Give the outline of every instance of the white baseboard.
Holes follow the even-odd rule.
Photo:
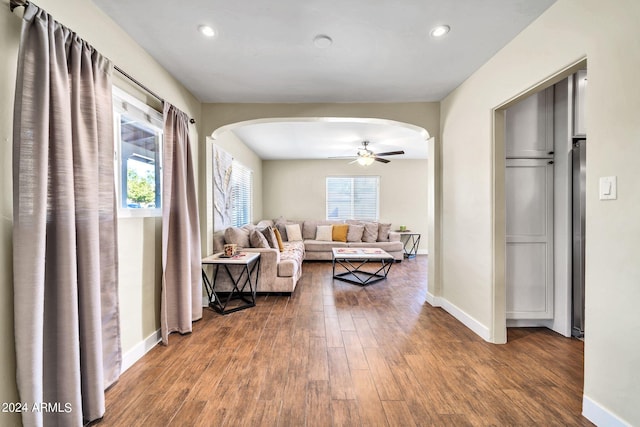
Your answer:
[[[141,358],[161,341],[161,331],[157,330],[135,346],[130,350],[123,355],[121,373],[125,372],[127,370]]]
[[[631,425],[618,417],[607,409],[585,395],[583,395],[583,408],[582,415],[597,426],[616,427],[630,427]]]
[[[474,318],[455,305],[444,298],[435,296],[427,291],[426,297],[426,301],[431,305],[435,307],[440,307],[442,308],[486,341],[490,343],[490,333],[489,329]]]
[[[427,292],[425,299],[431,306],[436,307],[441,307],[441,298],[435,296],[429,292]]]

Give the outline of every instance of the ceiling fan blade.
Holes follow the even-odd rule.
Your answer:
[[[333,156],[327,158],[329,159],[357,159],[358,156],[356,155],[350,155],[348,156]]]
[[[381,156],[398,155],[405,154],[405,152],[401,150],[399,151],[393,151],[389,152],[377,153],[376,156]]]
[[[378,157],[375,157],[374,160],[382,163],[389,163],[390,161],[390,160]]]

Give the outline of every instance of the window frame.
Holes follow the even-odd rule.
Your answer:
[[[163,133],[164,121],[163,114],[149,105],[141,101],[125,90],[115,85],[112,86],[113,108],[114,136],[114,177],[116,185],[116,190],[117,212],[118,217],[162,217],[163,165],[163,149],[164,137]],[[132,117],[155,131],[156,139],[157,158],[158,164],[155,168],[156,182],[156,200],[160,200],[159,207],[156,201],[156,207],[132,208],[124,207],[122,198],[123,184],[122,179],[123,169],[121,130],[121,116],[125,114],[125,109],[116,102],[116,98],[138,110],[147,118],[147,121],[136,117]]]
[[[328,220],[344,220],[367,221],[379,221],[380,215],[380,189],[381,177],[377,175],[349,175],[339,176],[334,175],[330,176],[326,176],[325,183],[325,218]],[[375,192],[375,217],[373,218],[355,217],[355,210],[352,208],[355,203],[355,192],[356,190],[353,184],[356,179],[368,179],[375,180],[376,189]],[[330,211],[335,207],[330,207],[329,181],[334,179],[343,180],[351,180],[351,198],[350,203],[352,207],[351,210],[351,214],[349,218],[343,217],[330,217]]]

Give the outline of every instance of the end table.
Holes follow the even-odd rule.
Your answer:
[[[417,254],[420,241],[421,234],[408,231],[399,232],[401,240],[404,246],[404,258],[414,258]]]
[[[206,257],[202,259],[202,272],[203,284],[207,293],[210,307],[219,313],[224,315],[241,310],[256,306],[256,291],[258,282],[260,262],[260,253],[241,252],[231,257],[224,257],[222,252]],[[221,292],[216,290],[216,283],[219,274],[226,274],[231,281],[232,287],[226,296],[220,296]],[[213,272],[210,278],[207,275],[205,269],[208,266],[213,266]],[[234,304],[230,307],[229,302],[241,300],[240,305]],[[248,285],[248,292],[245,291]]]

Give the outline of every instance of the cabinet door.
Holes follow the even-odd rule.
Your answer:
[[[573,132],[574,136],[586,136],[587,131],[586,126],[586,110],[587,76],[587,70],[579,70],[574,76],[574,113]]]
[[[506,191],[506,269],[507,319],[553,319],[553,166],[549,159],[508,159],[505,180]]]
[[[506,110],[505,134],[506,142],[506,158],[538,158],[549,157],[553,151],[553,86],[521,101]]]

